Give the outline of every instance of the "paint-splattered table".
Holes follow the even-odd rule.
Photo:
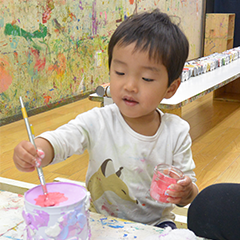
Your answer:
[[[153,227],[148,225],[141,224],[128,221],[111,217],[106,217],[102,215],[95,213],[90,213],[90,217],[89,221],[92,235],[90,239],[97,240],[120,240],[118,239],[128,240],[132,239],[134,240],[157,239],[162,239],[158,237],[164,230],[160,228]],[[22,240],[25,226],[22,215],[22,211],[24,202],[24,196],[6,191],[0,191],[0,240],[7,240],[11,239],[18,240]]]

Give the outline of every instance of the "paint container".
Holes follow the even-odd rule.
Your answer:
[[[111,97],[110,88],[110,83],[105,83],[107,84],[103,84],[97,87],[95,91],[96,92],[98,96],[103,97],[109,97],[109,98]]]
[[[154,173],[150,189],[150,194],[153,199],[159,202],[168,203],[167,199],[169,195],[166,195],[166,190],[173,190],[169,188],[171,184],[176,184],[178,180],[183,179],[184,177],[183,173],[178,169],[170,165],[166,164],[158,164],[154,169]]]
[[[67,200],[59,203],[58,205],[49,207],[42,207],[34,204],[37,202],[33,199],[39,198],[37,197],[42,194],[42,189],[40,185],[29,190],[24,195],[24,208],[22,213],[26,226],[24,233],[24,239],[29,240],[55,240],[90,239],[91,234],[88,220],[89,216],[88,210],[90,202],[90,193],[83,187],[77,184],[60,182],[56,182],[52,183],[47,183],[48,194],[55,192],[63,193]]]
[[[181,81],[183,82],[188,80],[191,76],[190,77],[191,72],[190,72],[189,68],[183,68],[183,70],[181,76]]]

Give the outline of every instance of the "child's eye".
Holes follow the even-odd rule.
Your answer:
[[[145,78],[143,77],[142,79],[145,81],[149,82],[154,81],[153,79]]]
[[[121,72],[115,71],[117,75],[123,75],[125,74]]]

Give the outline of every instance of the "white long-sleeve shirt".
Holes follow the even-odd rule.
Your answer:
[[[52,144],[54,151],[54,158],[52,163],[60,162],[66,159],[73,154],[82,154],[86,148],[89,153],[89,164],[86,179],[86,185],[91,194],[92,201],[92,205],[97,212],[121,218],[143,223],[155,225],[166,220],[173,220],[174,216],[171,211],[175,205],[168,203],[160,203],[153,200],[150,196],[150,187],[153,175],[154,167],[161,163],[166,163],[174,166],[178,168],[194,182],[196,181],[194,171],[195,165],[192,158],[191,147],[191,139],[189,133],[189,124],[178,116],[171,114],[164,114],[158,109],[161,116],[161,123],[158,130],[154,136],[147,136],[139,134],[130,128],[123,118],[118,108],[115,104],[111,104],[102,108],[95,108],[89,111],[79,115],[73,120],[53,131],[45,132],[39,136],[45,138]]]

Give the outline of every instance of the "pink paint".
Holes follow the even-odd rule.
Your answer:
[[[36,201],[36,205],[38,205],[42,207],[57,206],[62,202],[67,201],[68,198],[62,193],[58,192],[51,192],[46,195],[40,195],[35,199],[34,200]]]
[[[90,196],[89,192],[87,192],[85,188],[76,184],[58,182],[54,183],[47,183],[48,194],[43,196],[41,184],[27,191],[24,196],[24,208],[22,213],[26,226],[24,234],[28,240],[45,239],[66,240],[75,239],[90,239],[91,233],[88,220],[89,214],[88,210],[90,202],[89,200]]]
[[[107,215],[114,216],[114,213],[112,212],[111,211],[107,206],[103,205],[102,206],[102,210],[104,210],[109,214]]]
[[[35,159],[35,163],[36,167],[40,167],[41,163],[41,159],[39,158],[35,158],[34,161]]]
[[[107,15],[106,11],[104,11],[105,15],[105,20],[107,23]]]
[[[169,188],[171,184],[176,184],[178,180],[183,179],[183,173],[178,169],[172,166],[165,164],[161,164],[157,166],[156,166],[154,170],[154,173],[150,189],[150,194],[152,198],[160,202],[168,203],[167,199],[169,195],[166,195],[166,190],[168,190],[175,191]]]
[[[46,186],[48,191],[48,195],[54,193],[62,193],[67,199],[66,201],[62,201],[58,202],[58,206],[67,206],[75,203],[82,200],[86,193],[85,191],[81,190],[81,186],[75,185],[77,184],[63,183],[47,183]],[[41,185],[38,185],[38,186],[31,189],[25,194],[25,197],[26,201],[33,205],[36,205],[36,199],[43,193]]]
[[[47,22],[51,17],[52,10],[54,7],[55,6],[51,4],[50,1],[47,1],[47,5],[45,10],[43,14],[42,15],[42,23],[47,23]]]
[[[8,89],[11,84],[13,79],[12,78],[11,74],[12,74],[10,66],[6,59],[0,58],[0,94],[4,92]]]
[[[153,198],[158,201],[167,203],[168,202],[167,200],[168,196],[166,195],[165,194],[166,191],[171,184],[176,184],[177,180],[169,177],[164,176],[162,173],[158,172],[158,174],[154,174],[153,179],[151,186],[150,193]]]
[[[38,71],[42,71],[45,67],[46,63],[46,59],[45,57],[41,58],[40,59],[40,54],[38,50],[31,48],[31,52],[35,60],[34,70],[40,72]]]

